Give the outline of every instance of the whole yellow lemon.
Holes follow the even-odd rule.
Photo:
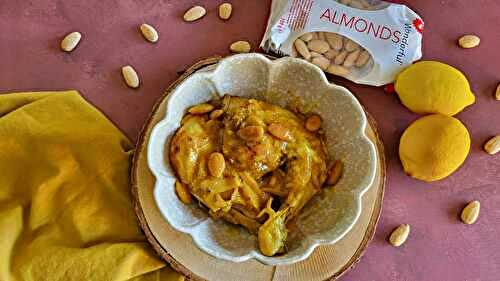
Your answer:
[[[438,114],[434,114],[420,118],[411,124],[404,132],[400,140],[399,153],[402,164],[405,171],[408,175],[417,179],[430,182],[442,179],[448,176],[456,170],[465,160],[469,152],[471,141],[467,128],[456,118]]]
[[[395,89],[402,103],[413,112],[426,114],[429,113],[437,113],[449,116],[453,116],[475,102],[475,96],[471,91],[467,78],[457,69],[449,65],[435,61],[423,61],[414,64],[402,71],[397,77],[395,84]]]

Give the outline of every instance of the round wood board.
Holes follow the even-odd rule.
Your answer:
[[[132,190],[136,212],[140,225],[153,249],[176,270],[186,276],[188,280],[247,281],[259,280],[272,281],[278,281],[285,280],[289,281],[302,280],[312,281],[319,280],[335,280],[355,265],[362,256],[374,234],[377,223],[380,215],[385,185],[386,168],[383,144],[377,133],[376,124],[371,116],[367,113],[369,123],[366,132],[370,139],[376,143],[378,159],[377,173],[373,184],[363,197],[362,214],[350,232],[335,244],[319,246],[308,259],[291,265],[279,266],[268,266],[253,260],[239,263],[235,263],[217,259],[199,250],[192,241],[189,235],[174,230],[162,216],[153,198],[153,192],[155,180],[148,167],[146,152],[151,130],[165,115],[166,97],[176,86],[194,72],[213,69],[221,57],[214,57],[200,61],[186,70],[166,91],[156,104],[143,128],[136,147],[131,174]]]

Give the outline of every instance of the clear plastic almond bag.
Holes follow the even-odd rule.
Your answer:
[[[314,64],[327,73],[344,77],[357,83],[378,86],[393,82],[397,73],[416,60],[420,59],[422,55],[421,51],[423,22],[419,16],[406,6],[377,0],[341,0],[337,1],[329,0],[273,0],[271,13],[266,31],[261,46],[265,51],[284,56],[286,55],[304,59]]]

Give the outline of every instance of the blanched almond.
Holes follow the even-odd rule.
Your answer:
[[[311,62],[321,68],[323,71],[327,69],[330,64],[330,60],[321,55],[318,56],[314,57],[313,56]]]
[[[349,68],[353,66],[355,62],[358,58],[360,53],[360,50],[356,50],[348,54],[346,58],[343,63],[343,66],[347,68]]]
[[[488,154],[493,155],[499,152],[500,152],[500,135],[497,135],[485,143],[484,148],[484,149]]]
[[[498,100],[500,100],[500,83],[499,83],[496,89],[495,95],[495,99]]]
[[[466,224],[474,224],[477,219],[479,215],[480,209],[480,202],[476,200],[467,204],[467,206],[462,210],[461,217],[462,222]]]
[[[322,40],[316,39],[310,40],[307,44],[308,49],[310,50],[321,54],[327,52],[330,48],[329,44],[326,42]]]
[[[299,37],[302,41],[307,42],[313,39],[313,33],[307,33],[303,34],[303,35]]]
[[[327,41],[332,49],[339,51],[343,48],[343,40],[341,35],[334,33],[326,33],[325,36]]]
[[[342,175],[343,169],[343,164],[341,161],[337,160],[336,160],[330,169],[326,182],[329,185],[334,185],[338,182]]]
[[[269,125],[268,128],[269,133],[280,140],[289,141],[293,140],[293,137],[290,130],[284,126],[278,123],[273,123]]]
[[[132,88],[138,88],[140,84],[140,81],[137,73],[132,66],[128,65],[123,67],[122,68],[122,75],[127,85]]]
[[[82,36],[81,33],[77,32],[72,32],[68,34],[67,34],[61,42],[61,49],[67,52],[71,52],[77,46],[80,41]]]
[[[188,204],[192,203],[192,198],[190,193],[186,186],[182,183],[178,181],[176,181],[175,184],[175,190],[178,197],[184,204]]]
[[[185,21],[190,22],[195,21],[201,18],[206,15],[206,10],[204,7],[200,6],[195,6],[186,11],[186,12],[183,17]]]
[[[212,111],[209,116],[211,120],[212,119],[216,119],[223,115],[224,113],[224,111],[220,109],[219,109]]]
[[[246,53],[250,52],[251,48],[251,46],[249,42],[245,41],[236,41],[230,45],[230,50],[235,53]]]
[[[349,53],[345,50],[341,52],[335,57],[334,64],[338,65],[342,65],[344,62],[344,61],[348,55]]]
[[[331,64],[326,70],[328,73],[340,76],[345,76],[349,74],[350,72],[350,70],[342,66],[334,64]]]
[[[232,12],[232,5],[229,3],[224,3],[219,6],[219,17],[224,20],[228,20],[231,16]]]
[[[221,177],[225,169],[225,160],[223,154],[218,152],[214,152],[209,156],[208,163],[208,169],[210,173],[213,177]]]
[[[402,245],[407,239],[409,235],[410,231],[410,226],[407,224],[403,224],[394,229],[390,236],[389,241],[393,246],[398,247]]]
[[[247,126],[243,128],[238,131],[238,136],[247,141],[258,141],[263,137],[264,133],[264,128],[261,126],[255,126],[251,125],[253,126]]]
[[[467,49],[477,47],[480,43],[480,39],[478,36],[474,35],[465,35],[461,37],[460,37],[458,41],[459,46]]]
[[[144,38],[150,42],[154,43],[157,42],[157,41],[159,37],[157,32],[154,27],[148,24],[145,23],[140,26],[140,30]]]
[[[305,126],[306,129],[312,132],[314,132],[320,129],[321,125],[321,118],[317,115],[312,115],[306,119]]]
[[[370,54],[365,50],[361,52],[355,63],[355,66],[358,67],[362,67],[367,63],[370,58]]]
[[[345,38],[345,44],[344,42],[345,49],[346,51],[351,52],[352,52],[359,49],[359,45],[355,42],[354,41],[347,38]]]
[[[307,60],[310,60],[311,56],[311,55],[308,48],[307,47],[306,43],[300,39],[296,39],[298,40],[295,40],[294,45],[297,51],[301,56]]]
[[[188,109],[188,112],[195,115],[199,115],[204,114],[210,112],[214,109],[214,106],[210,104],[205,104],[207,103],[203,104],[196,105]]]
[[[333,60],[339,53],[340,52],[334,49],[331,49],[329,50],[325,53],[324,54],[325,57],[331,60]]]

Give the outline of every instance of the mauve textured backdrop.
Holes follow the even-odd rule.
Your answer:
[[[375,118],[386,147],[388,162],[388,178],[381,219],[375,236],[365,255],[354,269],[342,277],[342,281],[500,281],[500,155],[491,156],[482,151],[482,145],[489,137],[500,133],[500,102],[493,99],[494,89],[500,80],[500,0],[416,0],[402,1],[422,16],[426,24],[424,34],[424,58],[440,60],[458,67],[467,75],[477,98],[476,104],[468,108],[457,116],[468,128],[472,137],[471,153],[462,167],[449,178],[430,184],[411,179],[403,173],[397,154],[398,140],[403,130],[414,120],[419,117],[402,106],[395,95],[386,94],[379,88],[356,85],[342,79],[333,80],[352,90]],[[183,69],[199,60],[216,54],[227,55],[229,43],[238,40],[249,40],[256,48],[263,34],[269,12],[270,0],[232,0],[235,14],[227,23],[216,17],[217,7],[222,1],[166,1],[124,0],[52,1],[0,0],[0,93],[19,91],[77,89],[131,138],[135,141],[155,101]],[[471,226],[463,225],[458,218],[459,212],[466,202],[475,199],[481,201],[481,212],[478,222]],[[385,241],[391,230],[400,223],[409,223],[412,227],[410,236],[405,245],[399,248],[392,247]],[[133,65],[143,81],[139,90],[128,89],[121,80],[120,67],[126,64]],[[60,40],[67,32],[79,30],[84,36],[74,53],[67,54],[59,50]],[[207,7],[208,15],[196,23],[186,23],[180,20],[184,11],[195,3]],[[478,48],[470,50],[456,48],[456,38],[465,33],[477,33],[483,40]],[[136,29],[143,21],[151,24],[159,30],[160,38],[157,44],[147,44]]]

